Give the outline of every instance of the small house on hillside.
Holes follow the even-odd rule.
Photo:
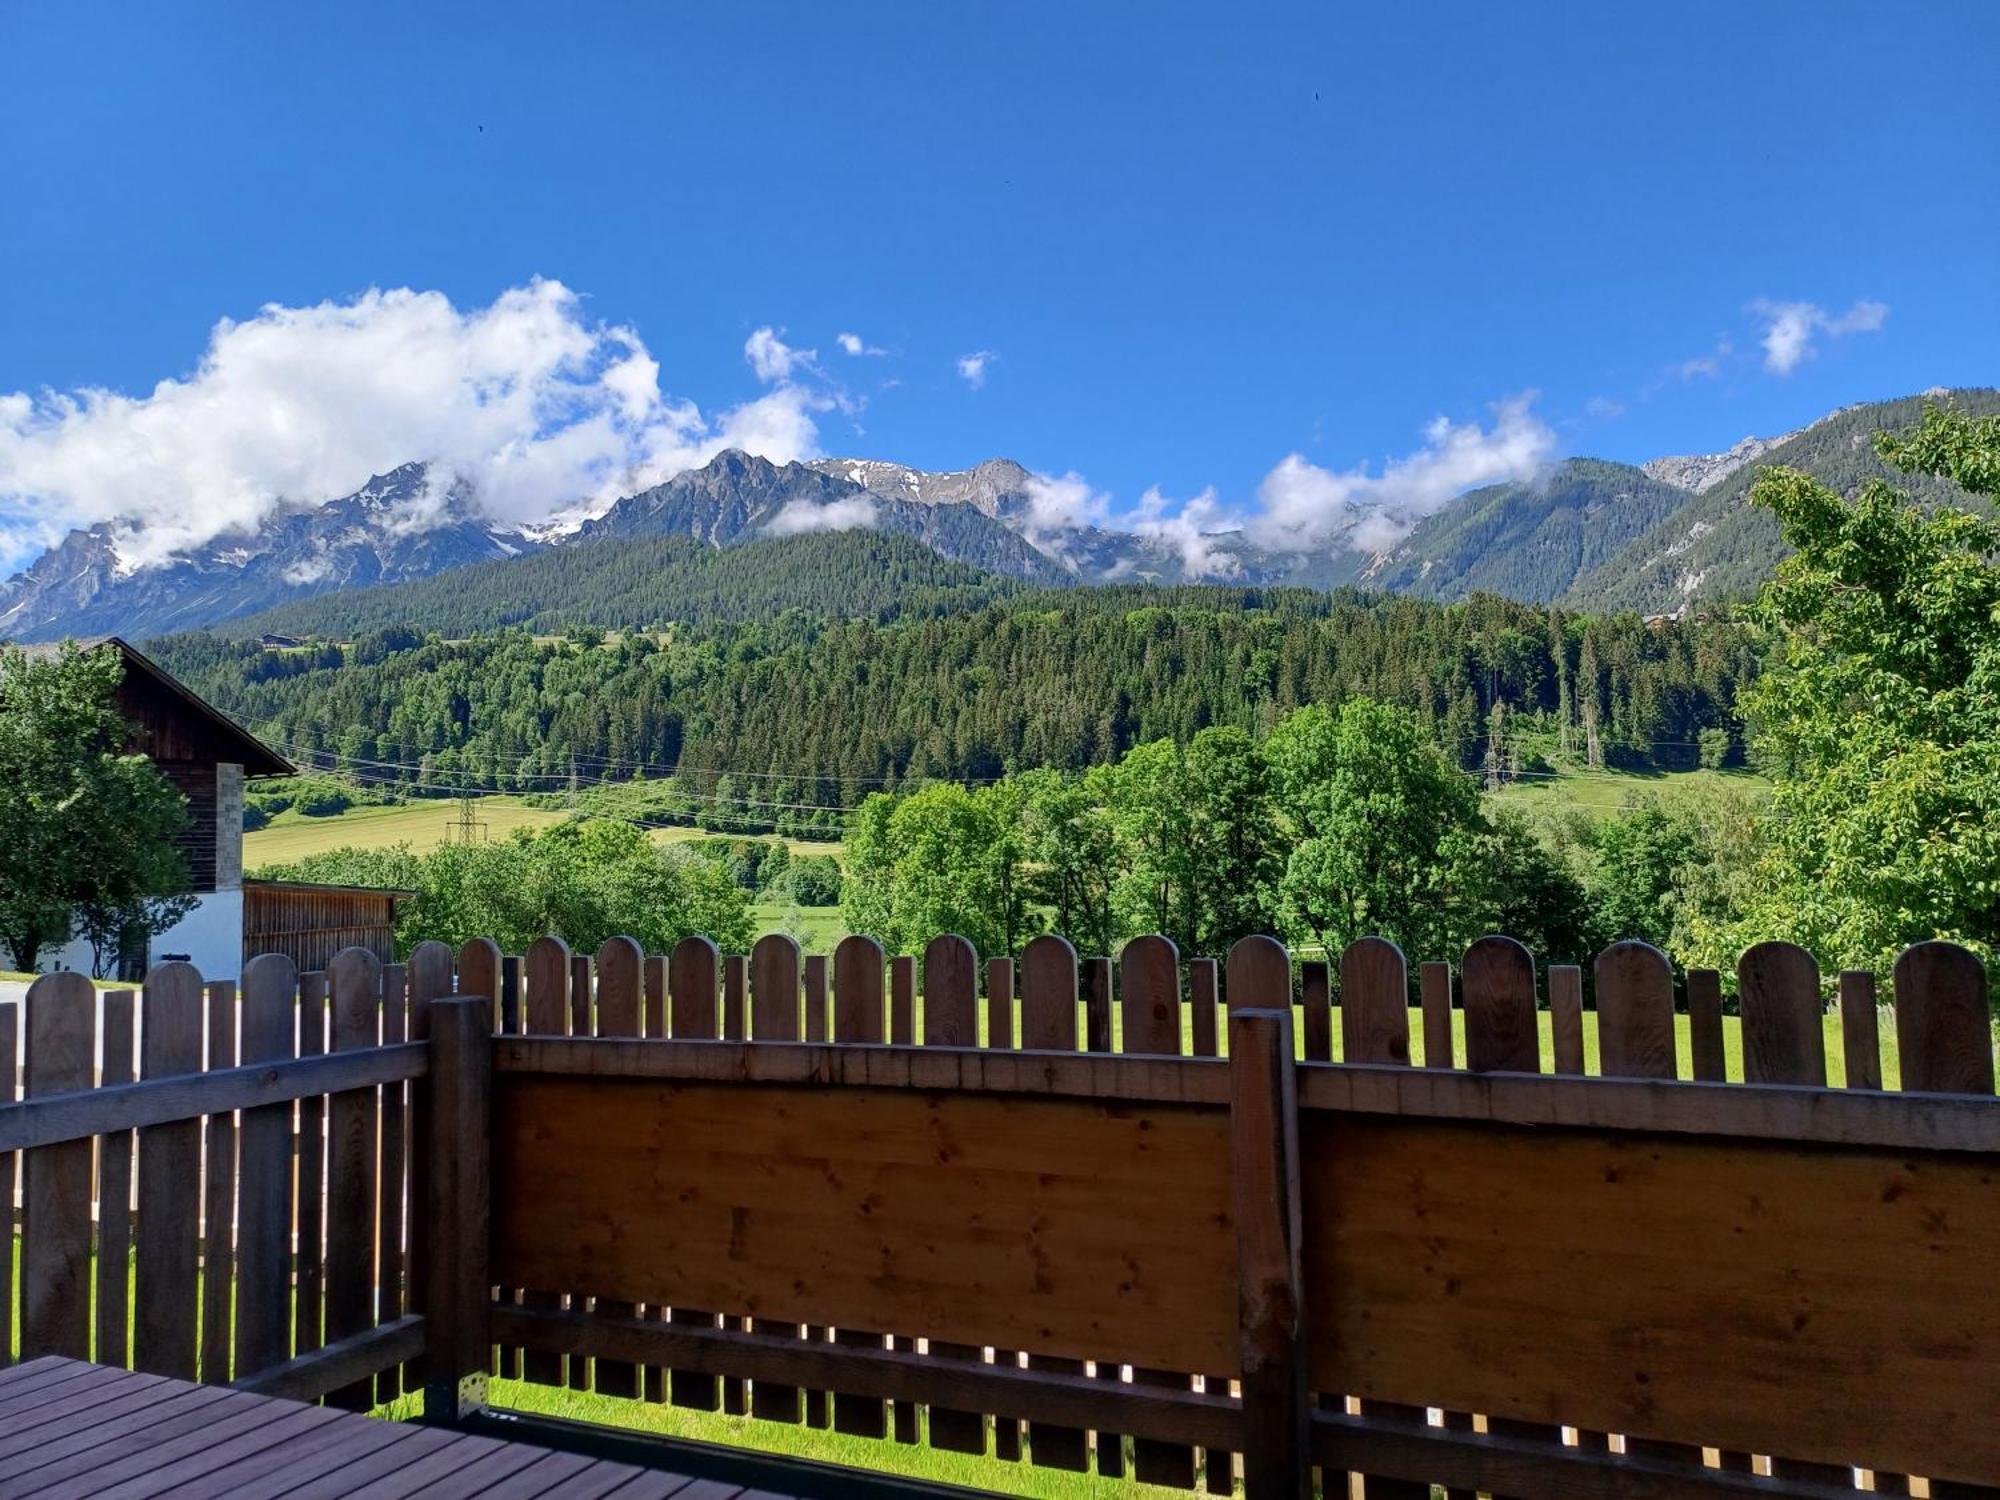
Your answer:
[[[293,766],[128,643],[113,637],[82,644],[117,649],[125,665],[118,706],[133,729],[127,752],[146,755],[187,801],[188,823],[179,840],[196,906],[180,922],[152,938],[147,952],[124,955],[119,977],[138,978],[153,964],[177,957],[191,961],[210,979],[236,978],[246,957],[259,952],[290,952],[303,968],[324,968],[329,933],[389,958],[395,904],[407,893],[244,880],[243,795],[245,780],[294,774]],[[90,945],[79,941],[45,956],[45,968],[91,970]],[[34,646],[30,653],[54,653],[56,646]]]

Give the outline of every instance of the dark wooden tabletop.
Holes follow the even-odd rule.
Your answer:
[[[464,1434],[47,1356],[0,1372],[0,1500],[136,1500],[140,1497],[333,1500],[337,1497],[526,1500],[732,1500],[746,1493],[738,1486]]]

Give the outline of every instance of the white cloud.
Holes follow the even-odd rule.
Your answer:
[[[1241,573],[1241,560],[1222,548],[1219,533],[1240,529],[1241,519],[1224,510],[1212,486],[1176,506],[1156,485],[1146,489],[1135,509],[1121,521],[1126,528],[1177,553],[1189,575],[1197,577],[1227,577]]]
[[[1601,396],[1590,397],[1585,403],[1585,414],[1594,419],[1605,421],[1614,420],[1625,413],[1626,407],[1624,403],[1613,398]]]
[[[781,332],[767,325],[757,328],[745,342],[744,353],[758,379],[768,384],[790,380],[798,373],[816,373],[816,350],[796,350],[783,342]]]
[[[786,536],[825,531],[840,531],[869,528],[875,524],[877,508],[873,499],[866,495],[853,495],[822,504],[803,499],[789,501],[763,528],[767,535]]]
[[[1890,311],[1886,303],[1867,299],[1856,300],[1844,314],[1832,315],[1814,302],[1760,299],[1752,303],[1749,310],[1763,323],[1762,342],[1765,370],[1784,377],[1817,354],[1816,337],[1836,338],[1856,333],[1880,331]]]
[[[1366,464],[1338,473],[1313,464],[1294,452],[1268,472],[1258,491],[1260,511],[1246,526],[1252,540],[1274,550],[1305,553],[1337,542],[1362,551],[1383,551],[1400,541],[1417,523],[1469,489],[1494,483],[1530,480],[1553,459],[1557,447],[1556,434],[1531,411],[1537,393],[1532,391],[1495,403],[1493,425],[1455,424],[1441,415],[1426,427],[1424,445],[1413,454],[1388,461],[1378,475],[1369,473]]]
[[[835,403],[823,382],[800,379],[810,361],[769,332],[758,371],[774,387],[750,402],[709,416],[691,402],[662,395],[659,367],[634,329],[588,321],[577,296],[557,281],[538,280],[504,292],[487,307],[459,309],[440,293],[395,288],[305,307],[266,306],[249,320],[218,322],[195,370],[136,396],[102,389],[0,394],[0,562],[54,543],[69,528],[110,522],[124,563],[137,567],[258,522],[284,504],[320,504],[412,459],[433,464],[432,510],[453,481],[465,481],[479,506],[498,519],[522,524],[584,513],[738,446],[780,462],[819,454],[815,415]]]
[[[851,332],[842,332],[837,335],[836,341],[844,353],[853,357],[879,357],[887,355],[888,349],[868,344],[859,334]]]
[[[998,355],[992,350],[981,350],[958,357],[956,363],[957,373],[973,390],[983,389],[990,365],[998,359]]]

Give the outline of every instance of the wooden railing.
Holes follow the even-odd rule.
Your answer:
[[[1725,1022],[1718,975],[1678,975],[1644,944],[1614,945],[1587,976],[1494,937],[1411,978],[1392,944],[1364,939],[1332,964],[1298,963],[1268,938],[1186,965],[1163,938],[1138,939],[1114,965],[1049,937],[986,964],[954,936],[907,958],[852,937],[826,960],[774,936],[739,958],[695,938],[658,957],[616,938],[591,959],[546,938],[516,961],[488,944],[419,947],[404,970],[337,960],[328,1057],[132,1087],[112,1075],[82,1100],[73,1064],[0,1113],[0,1151],[27,1155],[29,1257],[25,1351],[76,1335],[72,1268],[89,1249],[87,1129],[100,1137],[113,1202],[121,1131],[140,1127],[140,1278],[156,1222],[188,1264],[180,1221],[145,1189],[149,1131],[208,1112],[206,1185],[159,1147],[211,1227],[237,1221],[207,1257],[236,1262],[236,1361],[212,1373],[355,1398],[354,1382],[426,1350],[429,1401],[453,1413],[479,1405],[487,1373],[1174,1485],[1274,1497],[1364,1474],[1367,1495],[1632,1496],[1912,1493],[1962,1497],[2000,1483],[2000,1432],[1990,1420],[2000,1354],[2000,1115],[1983,969],[1949,944],[1911,948],[1891,979],[1901,1090],[1885,1093],[1873,978],[1838,978],[1845,1089],[1828,1089],[1821,977],[1800,949],[1762,944],[1738,967],[1739,1021]],[[254,1120],[297,1098],[300,1160],[324,1163],[324,1197],[300,1174],[293,1281],[307,1307],[280,1364],[245,1364],[243,1295],[271,1308],[270,1278],[246,1265]],[[352,1167],[372,1119],[388,1162],[367,1198]],[[380,1306],[361,1309],[355,1243],[382,1265]],[[381,973],[382,1030],[340,1005]],[[1727,1024],[1740,1026],[1742,1081],[1724,1080]],[[98,1258],[125,1253],[106,1219]],[[1540,1071],[1544,1020],[1557,1072]]]

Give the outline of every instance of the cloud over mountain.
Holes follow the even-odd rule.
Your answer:
[[[538,279],[478,308],[457,308],[441,292],[390,288],[301,308],[269,304],[249,319],[219,321],[194,371],[137,395],[103,389],[0,393],[0,559],[52,544],[70,528],[110,522],[126,566],[139,566],[257,523],[285,504],[318,503],[414,459],[429,461],[434,504],[455,481],[467,481],[481,508],[499,521],[535,523],[562,509],[587,510],[693,467],[731,446],[785,461],[819,452],[815,414],[834,404],[812,379],[811,364],[763,328],[745,352],[770,390],[712,415],[661,390],[659,365],[633,328],[588,320],[578,297],[558,281]]]

